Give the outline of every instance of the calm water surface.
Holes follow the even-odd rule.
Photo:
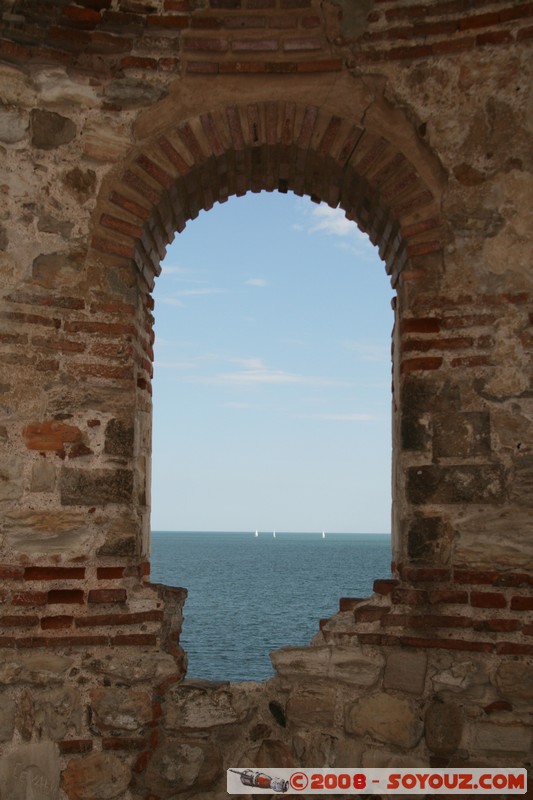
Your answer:
[[[344,596],[365,597],[372,593],[372,583],[375,578],[390,576],[391,545],[389,534],[328,534],[324,540],[319,533],[277,533],[275,540],[271,533],[261,533],[257,539],[252,533],[205,532],[154,532],[152,538],[151,577],[153,581],[187,588],[189,592],[184,611],[184,624],[181,643],[189,655],[188,676],[225,680],[262,680],[273,675],[268,652],[285,645],[306,645],[318,630],[320,620],[337,612],[339,598]]]

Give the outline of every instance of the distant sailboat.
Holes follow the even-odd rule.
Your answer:
[[[273,534],[273,538],[276,538],[276,532],[274,529]]]
[[[325,531],[323,531],[322,534],[322,538],[325,539],[326,537]]]
[[[255,534],[256,539],[259,535],[258,530],[256,530],[255,533]]]

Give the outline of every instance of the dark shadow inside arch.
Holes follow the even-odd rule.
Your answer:
[[[374,247],[341,212],[299,197],[263,194],[230,201],[190,224],[169,250],[155,289],[156,340],[154,384],[152,514],[152,579],[167,584],[188,587],[182,643],[189,655],[189,676],[214,679],[259,680],[271,675],[268,652],[282,646],[307,644],[319,629],[319,620],[337,612],[340,597],[369,596],[374,578],[390,575],[390,333],[392,325],[390,284]]]

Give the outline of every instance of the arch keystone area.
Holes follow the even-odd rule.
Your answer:
[[[395,763],[445,767],[476,765],[530,767],[533,636],[532,405],[531,133],[532,11],[529,0],[469,3],[368,0],[356,12],[342,0],[82,0],[78,2],[9,0],[2,6],[0,38],[0,161],[0,702],[0,795],[20,796],[20,767],[54,800],[199,798],[213,800],[226,795],[224,771],[231,766],[354,766]],[[149,582],[153,288],[167,244],[200,212],[236,194],[288,190],[340,208],[376,243],[396,291],[393,343],[393,455],[392,562],[390,578],[376,580],[371,598],[340,598],[339,613],[320,624],[310,647],[284,648],[273,656],[275,676],[265,684],[222,684],[185,680],[187,658],[179,643],[185,591]]]

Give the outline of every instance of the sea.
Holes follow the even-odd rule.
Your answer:
[[[184,622],[180,643],[188,653],[188,677],[232,681],[260,681],[274,675],[268,652],[289,645],[307,645],[319,629],[319,620],[336,614],[340,597],[367,597],[371,595],[373,579],[390,577],[391,539],[389,534],[339,533],[302,533],[264,532],[254,533],[153,531],[152,536],[151,581],[188,589],[188,595],[184,609]]]

